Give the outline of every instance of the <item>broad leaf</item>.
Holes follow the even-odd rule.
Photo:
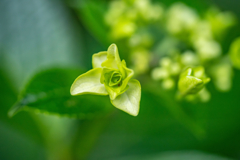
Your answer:
[[[38,71],[47,67],[63,66],[74,67],[79,66],[83,67],[87,65],[86,60],[89,52],[84,49],[86,45],[82,39],[82,29],[77,21],[76,17],[72,13],[72,12],[63,1],[44,1],[38,0],[34,1],[30,0],[25,0],[21,1],[17,0],[2,0],[0,3],[0,16],[1,14],[0,22],[1,26],[0,37],[0,47],[4,54],[4,60],[0,58],[0,62],[9,74],[14,82],[15,87],[22,88],[26,81]]]
[[[106,7],[107,3],[104,1],[96,1],[100,3],[95,3],[94,1],[90,0],[75,0],[77,1],[72,1],[71,7],[74,8],[79,18],[85,27],[101,42],[105,43],[106,45],[109,43],[109,39],[107,35],[108,31],[108,29],[104,23],[104,19],[103,18],[106,11]]]
[[[10,106],[16,101],[17,97],[16,92],[12,86],[11,82],[6,74],[2,70],[0,65],[0,82],[1,86],[0,95],[0,134],[0,142],[1,140],[0,149],[0,159],[24,159],[26,160],[33,159],[36,154],[40,155],[41,159],[46,159],[44,153],[45,155],[45,150],[41,147],[44,142],[43,137],[33,117],[29,113],[20,114],[10,119],[7,115]]]
[[[52,114],[56,114],[62,116],[74,117],[81,118],[89,118],[101,115],[109,112],[112,108],[110,104],[107,96],[95,96],[91,95],[71,96],[69,91],[72,81],[73,83],[74,78],[84,72],[78,70],[68,69],[52,69],[40,73],[34,76],[31,80],[26,87],[24,92],[21,94],[19,99],[15,105],[9,110],[9,115],[12,116],[17,112],[21,110],[32,110]]]

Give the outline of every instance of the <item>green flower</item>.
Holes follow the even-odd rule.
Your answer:
[[[126,64],[124,60],[121,61],[119,55],[117,47],[115,44],[109,46],[107,51],[100,52],[93,55],[92,60],[93,69],[83,74],[76,78],[71,87],[70,91],[71,95],[93,94],[98,95],[109,95],[111,103],[117,108],[134,116],[138,116],[141,94],[141,87],[139,81],[135,79],[131,79],[134,73],[131,69],[127,68]]]
[[[180,76],[180,78],[178,84],[178,88],[180,92],[182,95],[195,94],[199,92],[205,85],[206,84],[210,81],[210,78],[206,78],[204,68],[200,66],[201,67],[191,68],[187,68]]]

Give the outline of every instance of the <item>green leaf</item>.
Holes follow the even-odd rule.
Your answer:
[[[20,97],[16,104],[11,108],[9,112],[9,116],[12,116],[21,110],[31,110],[40,112],[44,113],[55,114],[62,116],[74,117],[79,118],[90,118],[104,114],[108,113],[112,107],[109,102],[108,97],[91,95],[73,96],[70,95],[69,90],[71,84],[75,77],[83,72],[78,70],[72,69],[49,69],[51,70],[44,71],[37,74],[33,77],[25,87],[25,91],[21,93]]]
[[[52,2],[48,1],[38,1],[25,0],[21,2],[17,0],[7,1],[9,0],[1,1],[0,18],[1,29],[0,34],[0,47],[4,54],[4,59],[0,58],[0,62],[9,74],[10,74],[16,88],[20,90],[28,80],[28,78],[33,76],[37,72],[48,67],[64,66],[73,67],[85,67],[87,63],[86,58],[88,55],[85,49],[86,44],[84,44],[82,30],[80,23],[78,23],[77,19],[69,8],[63,1],[56,1]]]
[[[123,94],[119,95],[116,99],[112,100],[111,101],[114,106],[119,109],[124,111],[125,112],[129,113],[130,115],[137,116],[139,112],[139,108],[141,96],[141,86],[138,80],[132,79],[134,80],[130,80],[128,84],[129,86],[129,87]]]
[[[77,77],[75,81],[73,83],[71,87],[70,92],[73,95],[92,94],[99,95],[108,95],[108,93],[106,89],[105,88],[104,83],[103,85],[100,81],[101,74],[102,72],[102,68],[95,68]]]
[[[108,35],[109,30],[106,26],[104,20],[104,15],[106,11],[108,2],[104,1],[97,1],[98,3],[95,2],[91,0],[74,0],[70,6],[76,11],[77,15],[87,30],[93,34],[97,39],[98,41],[103,43],[106,45],[108,45],[109,41],[110,41]]]
[[[33,116],[28,113],[19,114],[13,118],[9,118],[7,114],[10,106],[17,100],[17,96],[16,91],[13,87],[10,80],[8,75],[4,72],[0,65],[0,82],[1,86],[0,93],[0,132],[0,139],[1,143],[0,152],[0,159],[24,159],[26,160],[33,159],[37,152],[41,155],[41,159],[45,159],[45,151],[43,148],[44,140],[43,136],[38,127],[36,122],[34,120]]]

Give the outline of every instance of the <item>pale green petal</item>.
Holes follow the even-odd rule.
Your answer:
[[[92,64],[93,68],[101,68],[102,67],[101,64],[105,61],[107,60],[107,53],[108,52],[105,51],[97,53],[92,56]]]
[[[119,64],[120,63],[121,65],[121,61],[119,56],[118,49],[116,45],[117,44],[111,44],[108,49],[107,52],[108,53],[107,58],[111,58],[115,59],[116,63]]]
[[[115,69],[103,68],[103,73],[101,77],[101,82],[105,84],[105,87],[109,94],[111,100],[113,100],[119,95],[125,92],[128,88],[128,83],[129,81],[132,77],[134,73],[133,70],[127,68],[125,63],[123,60],[122,64],[123,62],[122,68],[122,72],[120,72],[122,74],[121,77],[122,82],[118,87],[117,85],[113,86],[111,82],[113,74],[115,73],[119,73],[119,72],[119,71]],[[123,77],[123,75],[124,73],[125,77]]]
[[[100,79],[102,71],[102,68],[95,68],[83,74],[76,78],[76,79],[73,83],[70,90],[71,95],[91,94],[102,95],[108,95],[108,93],[106,89],[105,88],[104,84],[100,83]]]
[[[122,76],[119,72],[116,71],[114,72],[113,73],[111,76],[109,84],[110,87],[118,85],[120,82],[121,84]]]
[[[132,80],[130,80],[128,84],[129,86],[129,88],[122,94],[116,97],[116,99],[112,100],[111,101],[112,104],[117,108],[124,111],[125,112],[131,115],[136,116],[138,115],[139,111],[140,102],[141,94],[141,87],[139,81],[138,81],[134,79]]]
[[[123,77],[123,81],[121,86],[122,90],[125,89],[125,88],[127,85],[129,81],[133,76],[134,75],[134,71],[133,70],[126,67],[126,65],[122,65],[123,70],[122,73],[123,71],[126,77]],[[125,64],[125,61],[124,62]]]
[[[112,100],[115,99],[120,93],[121,95],[121,87],[117,86],[119,85],[111,86],[111,79],[114,73],[119,73],[120,76],[120,72],[119,71],[115,69],[103,68],[102,74],[100,80],[100,82],[104,84],[106,89],[109,94],[111,100],[112,98]]]
[[[121,93],[121,88],[119,87],[110,87],[105,84],[105,87],[109,94],[110,99],[113,100]]]
[[[109,82],[113,73],[119,70],[106,68],[104,67],[102,71],[102,74],[100,80],[101,83],[105,83],[109,84]]]
[[[127,68],[125,60],[122,60],[121,65],[121,67],[119,69],[122,74],[124,80],[124,78],[125,78],[127,73],[125,72],[125,68]]]
[[[107,60],[103,62],[101,66],[104,67],[114,69],[119,69],[117,64],[115,60],[116,59],[111,58],[109,59],[107,59]]]
[[[122,65],[121,62],[116,44],[111,44],[108,49],[107,52],[107,60],[102,63],[102,67],[112,68],[116,69],[120,69]]]

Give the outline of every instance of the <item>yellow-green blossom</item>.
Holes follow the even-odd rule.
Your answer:
[[[93,55],[92,60],[93,69],[83,74],[76,78],[71,87],[71,95],[93,94],[98,95],[109,95],[111,103],[117,108],[126,112],[134,116],[138,116],[141,94],[141,87],[139,82],[135,79],[131,79],[134,73],[131,69],[127,68],[126,64],[124,60],[121,61],[118,52],[117,45],[113,44],[109,46],[107,51],[100,52]]]

